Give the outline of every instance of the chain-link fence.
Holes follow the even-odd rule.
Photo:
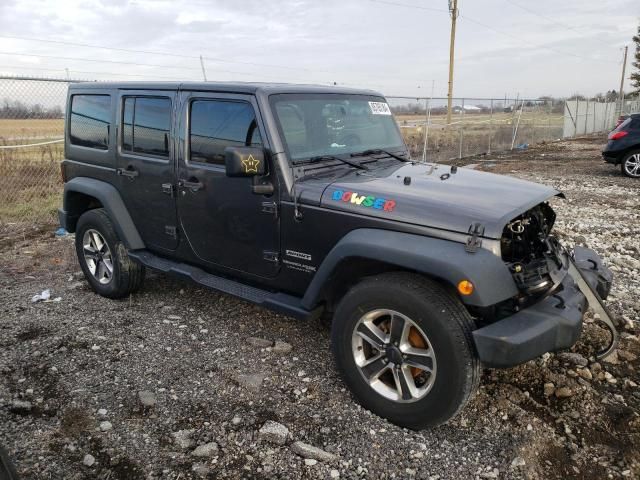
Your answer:
[[[474,155],[525,148],[533,144],[567,137],[566,122],[576,126],[570,136],[608,130],[613,126],[619,110],[609,104],[592,103],[587,109],[572,101],[510,98],[494,99],[472,98],[454,98],[451,121],[447,123],[447,98],[387,97],[388,101],[414,158],[440,162]],[[55,222],[57,208],[61,202],[62,183],[59,164],[63,157],[64,109],[69,80],[17,77],[0,77],[0,189],[0,225],[15,222],[32,223]],[[623,109],[625,113],[640,112],[640,102],[625,102]]]
[[[494,99],[468,98],[453,98],[451,122],[447,121],[447,98],[428,98],[418,99],[403,97],[387,97],[413,156],[431,161],[444,161],[476,155],[508,150],[527,148],[531,144],[563,138],[564,102],[550,100],[532,100],[513,98]]]
[[[23,222],[50,222],[55,220],[55,214],[61,200],[61,187],[60,162],[63,158],[64,108],[68,85],[68,81],[20,78],[0,78],[0,223]]]

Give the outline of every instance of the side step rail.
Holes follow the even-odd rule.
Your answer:
[[[233,280],[208,273],[198,267],[160,257],[146,250],[132,250],[128,252],[129,257],[145,266],[162,272],[189,279],[208,288],[232,295],[275,311],[301,319],[310,319],[317,318],[321,313],[321,308],[309,311],[301,305],[301,298],[282,293],[276,293],[247,285]]]

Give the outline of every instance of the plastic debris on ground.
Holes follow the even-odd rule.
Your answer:
[[[32,303],[43,302],[47,303],[52,302],[59,302],[63,299],[60,297],[56,297],[52,299],[51,298],[51,293],[50,289],[46,289],[39,294],[34,295],[31,300]]]

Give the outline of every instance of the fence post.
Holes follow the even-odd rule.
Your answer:
[[[489,133],[488,152],[487,152],[490,156],[491,152],[491,149],[492,139],[494,131],[493,128],[494,128],[493,121],[493,114],[494,106],[493,99],[491,99],[490,104],[490,126]]]
[[[540,110],[540,106],[537,102],[533,104],[532,111],[531,110],[532,116],[531,120],[532,134],[532,144],[536,144],[537,142],[538,136],[538,132],[536,118],[537,111]]]
[[[577,95],[576,98],[576,103],[575,120],[574,137],[577,137],[578,135],[577,131],[577,127],[579,123],[579,101]]]
[[[513,134],[511,148],[512,151],[514,147],[520,121],[524,104],[524,100],[521,101],[521,106],[518,117],[517,122],[513,131]]]
[[[587,128],[589,112],[589,101],[587,98],[586,101],[585,117],[584,132],[585,136],[588,132],[587,133]]]
[[[429,130],[430,126],[431,98],[427,98],[425,101],[425,110],[426,117],[425,115],[426,122],[425,127],[424,142],[422,160],[425,164],[427,160],[428,138]]]
[[[461,117],[459,131],[459,153],[458,158],[461,159],[462,157],[463,144],[463,140],[464,132],[463,134],[464,118],[464,114],[465,100],[466,99],[462,98],[461,107]]]
[[[553,114],[553,100],[552,98],[549,102],[549,107],[547,125],[547,137],[551,137],[551,118]]]

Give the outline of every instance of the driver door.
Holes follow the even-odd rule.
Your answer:
[[[243,146],[264,147],[261,122],[254,96],[245,95],[219,94],[183,91],[181,95],[181,145],[178,166],[178,192],[177,207],[182,229],[191,248],[204,267],[223,267],[263,277],[274,277],[279,271],[279,222],[277,212],[278,191],[273,172],[268,176],[276,188],[273,194],[268,196],[252,193],[252,178],[231,178],[226,176],[224,149],[230,146]]]

